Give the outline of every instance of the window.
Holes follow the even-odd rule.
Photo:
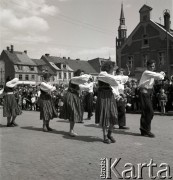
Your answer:
[[[35,75],[31,75],[31,79],[34,80],[35,80]]]
[[[69,71],[69,79],[71,79],[71,73]]]
[[[16,66],[18,67],[18,70],[22,70],[24,68],[20,65]]]
[[[161,66],[165,64],[165,53],[163,52],[159,52],[159,65]]]
[[[25,80],[29,80],[29,75],[25,75]]]
[[[64,73],[64,79],[67,79],[67,75],[68,74]]]
[[[145,54],[143,56],[143,67],[146,67],[147,66],[148,56],[149,55]]]
[[[132,68],[133,66],[133,56],[129,56],[128,59],[128,64],[129,68]]]
[[[65,69],[66,68],[66,64],[63,64],[63,68]]]
[[[34,71],[34,67],[32,66],[28,67],[30,68],[30,71]]]
[[[59,74],[59,79],[62,79],[61,72]]]
[[[19,80],[22,80],[22,74],[19,74]]]
[[[148,40],[148,36],[147,35],[143,35],[143,46],[148,46],[149,44]]]

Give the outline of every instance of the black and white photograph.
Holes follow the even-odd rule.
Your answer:
[[[173,179],[173,0],[0,0],[0,180],[97,180],[108,179],[117,180],[122,179],[139,180],[168,180]]]

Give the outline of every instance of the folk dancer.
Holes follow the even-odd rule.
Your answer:
[[[9,77],[8,76],[5,87],[4,88],[4,98],[3,113],[3,117],[7,117],[7,127],[11,127],[18,126],[18,124],[16,124],[15,120],[17,116],[21,114],[22,112],[17,103],[14,93],[14,89],[17,85],[19,81],[19,79],[17,78],[12,79]]]
[[[120,97],[118,89],[118,83],[116,77],[117,76],[111,75],[113,71],[114,67],[114,63],[110,61],[108,61],[103,64],[101,68],[101,71],[98,77],[98,92],[96,104],[95,115],[95,123],[100,125],[102,127],[103,131],[103,142],[107,144],[113,143],[117,142],[116,141],[112,135],[113,127],[116,123],[117,125],[118,117],[117,106],[117,102],[116,102]],[[107,128],[108,126],[108,130]]]
[[[147,62],[147,70],[144,71],[141,77],[139,84],[139,92],[141,107],[141,111],[140,128],[141,134],[142,136],[155,137],[155,136],[151,131],[151,122],[153,118],[154,114],[152,105],[151,96],[154,80],[163,80],[165,75],[164,71],[159,73],[153,72],[155,68],[155,61],[153,60],[151,60]]]
[[[61,118],[68,119],[70,123],[70,128],[69,135],[73,137],[77,136],[77,133],[74,132],[74,129],[75,123],[82,122],[83,122],[83,107],[82,102],[80,97],[80,93],[83,91],[89,90],[89,87],[87,83],[89,81],[90,75],[85,74],[84,75],[82,70],[78,69],[74,74],[74,77],[70,80],[68,89],[65,97],[64,98],[64,103],[61,114]]]
[[[43,76],[44,80],[40,85],[40,93],[41,91],[39,103],[40,115],[40,120],[43,120],[43,131],[46,132],[54,130],[49,126],[50,120],[52,120],[54,118],[58,117],[58,114],[56,110],[51,96],[51,92],[55,91],[56,89],[57,88],[53,86],[48,83],[50,76],[48,73],[45,73]]]
[[[129,77],[124,75],[123,73],[123,69],[118,68],[116,71],[116,75],[117,79],[119,78],[118,84],[118,88],[121,98],[117,102],[118,118],[118,123],[119,129],[128,129],[130,128],[126,127],[126,113],[125,115],[126,111],[126,95],[124,93],[124,84],[128,81]]]
[[[86,108],[85,108],[87,112],[88,113],[87,118],[86,120],[90,120],[93,115],[93,90],[94,84],[92,76],[89,80],[88,84],[89,86],[89,90],[86,92],[85,97],[85,104]]]

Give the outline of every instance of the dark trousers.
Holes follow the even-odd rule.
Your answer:
[[[88,112],[88,117],[89,119],[92,115],[93,111],[93,93],[90,93],[86,94],[85,98],[86,112]]]
[[[125,126],[126,125],[126,121],[125,110],[126,109],[125,106],[125,101],[122,99],[120,99],[117,104],[118,116],[118,125],[121,126]]]
[[[153,118],[154,114],[152,105],[151,96],[151,92],[150,92],[146,90],[147,91],[143,92],[141,90],[140,95],[141,111],[140,127],[140,130],[147,133],[151,131],[151,122]]]

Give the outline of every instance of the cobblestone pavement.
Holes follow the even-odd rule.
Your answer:
[[[163,116],[155,115],[152,124],[152,130],[156,137],[157,138],[149,138],[140,136],[139,131],[139,124],[140,114],[127,114],[127,125],[131,128],[128,130],[119,130],[118,128],[114,130],[114,136],[116,139],[116,143],[107,145],[102,142],[102,131],[98,126],[94,124],[94,117],[90,120],[85,120],[83,124],[76,124],[75,129],[79,136],[74,138],[68,136],[69,124],[66,120],[58,119],[59,118],[52,120],[50,124],[55,130],[52,133],[42,132],[42,121],[39,120],[39,112],[24,111],[22,115],[17,117],[16,122],[20,125],[17,127],[6,127],[6,118],[1,118],[0,123],[0,166],[1,180],[100,180],[100,159],[105,157],[114,159],[117,158],[122,158],[116,167],[116,169],[120,172],[125,169],[124,165],[127,163],[131,163],[135,165],[135,173],[138,173],[137,168],[137,163],[149,163],[151,159],[159,166],[154,168],[154,176],[161,169],[164,169],[159,167],[160,163],[165,163],[169,164],[172,177],[173,175],[173,116]],[[144,167],[143,172],[143,180],[149,180],[148,169]],[[118,179],[113,173],[112,174],[112,179]],[[2,109],[0,109],[0,117],[2,117]],[[86,113],[84,117],[86,119]]]

